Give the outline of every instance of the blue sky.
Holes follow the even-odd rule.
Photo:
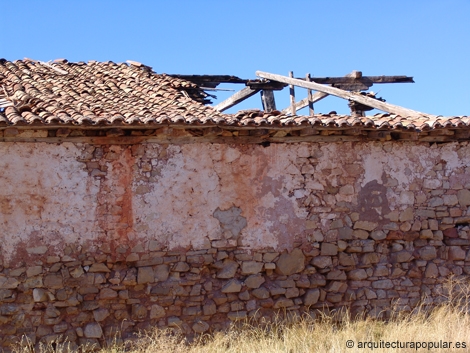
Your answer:
[[[254,78],[257,70],[286,75],[291,69],[296,76],[303,76],[308,72],[315,76],[342,76],[353,70],[361,70],[364,75],[412,75],[417,83],[377,85],[370,88],[391,103],[427,113],[450,116],[457,115],[470,115],[470,0],[321,1],[294,0],[288,1],[232,1],[228,0],[132,1],[61,1],[3,0],[2,5],[2,32],[0,56],[12,61],[26,57],[46,61],[58,58],[66,58],[70,61],[86,61],[90,60],[122,62],[126,60],[135,60],[150,66],[159,73],[204,74],[230,74],[245,78]],[[315,105],[316,112],[336,111],[348,114],[346,101],[329,97]],[[236,109],[261,108],[260,98],[256,95],[240,105]],[[288,105],[288,89],[276,93],[277,107],[282,109]],[[296,89],[298,100],[306,95],[305,90]],[[241,89],[240,85],[221,85],[220,88]],[[219,101],[232,93],[218,92]]]

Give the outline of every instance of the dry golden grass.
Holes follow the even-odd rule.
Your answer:
[[[337,317],[324,315],[318,319],[302,318],[296,322],[279,321],[262,326],[245,323],[224,333],[200,336],[191,343],[187,343],[184,338],[164,330],[157,330],[143,335],[138,339],[125,345],[115,345],[101,350],[100,353],[163,353],[167,352],[182,353],[255,353],[282,352],[288,353],[341,352],[398,352],[402,353],[415,352],[470,352],[470,315],[469,308],[470,298],[464,290],[464,295],[450,296],[447,302],[432,310],[426,310],[422,307],[412,313],[394,315],[386,321],[369,319],[353,320],[343,315],[339,321]],[[391,344],[397,344],[397,341],[404,345],[408,342],[408,348],[394,348],[378,347],[371,349],[370,345]],[[55,352],[66,353],[66,349],[53,350],[49,347],[42,347],[42,352]],[[346,343],[353,341],[353,347],[349,348]],[[27,352],[17,347],[16,353]],[[462,292],[460,287],[453,286]],[[434,347],[428,346],[431,341]],[[442,348],[435,348],[440,344]],[[444,342],[449,344],[444,347]],[[418,343],[421,347],[417,348]]]
[[[286,353],[343,352],[415,352],[419,351],[438,352],[470,352],[470,315],[455,307],[451,307],[447,305],[434,310],[430,313],[416,313],[412,315],[397,317],[387,322],[368,319],[354,321],[347,318],[341,323],[336,322],[332,317],[325,317],[320,321],[315,321],[305,318],[296,323],[285,323],[279,322],[261,327],[247,324],[224,333],[218,333],[211,337],[201,337],[191,344],[186,344],[182,337],[169,335],[164,331],[156,331],[135,342],[126,352],[141,353],[173,352],[178,353],[255,353],[282,352]],[[440,341],[451,342],[448,348],[419,348],[398,349],[388,348],[363,348],[373,343],[377,344],[398,341],[406,345],[406,342],[433,342],[436,346]],[[103,351],[103,353],[120,353],[125,351],[123,347],[113,347]],[[347,348],[348,339],[355,343],[353,348]],[[456,349],[458,342],[466,347]],[[360,349],[360,342],[364,343]]]

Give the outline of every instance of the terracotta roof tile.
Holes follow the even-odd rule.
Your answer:
[[[209,107],[202,105],[206,94],[193,83],[165,75],[159,75],[136,66],[124,64],[90,62],[86,64],[80,63],[68,63],[62,60],[51,63],[43,63],[27,60],[12,62],[0,60],[0,97],[12,103],[13,107],[9,107],[0,114],[0,121],[15,125],[23,122],[27,124],[35,123],[54,124],[58,122],[64,124],[100,123],[104,120],[108,123],[129,123],[129,117],[134,116],[130,123],[149,121],[148,116],[155,118],[163,115],[173,121],[179,121],[187,115],[204,118],[208,115],[222,117],[222,114]]]
[[[312,126],[333,129],[358,128],[396,130],[425,130],[470,127],[470,118],[466,116],[449,118],[430,116],[404,117],[383,113],[367,117],[358,117],[335,114],[317,114],[313,117],[305,116],[290,116],[277,111],[268,113],[257,110],[243,111],[233,114],[223,114],[204,104],[207,96],[202,89],[192,82],[179,78],[153,72],[148,66],[134,62],[117,64],[112,62],[98,62],[94,61],[70,63],[63,59],[58,59],[51,63],[43,63],[29,59],[12,62],[0,59],[0,127],[15,125],[57,125],[140,126],[155,126],[173,124],[181,124],[198,126],[205,125],[266,127],[273,126],[291,128],[291,127]]]

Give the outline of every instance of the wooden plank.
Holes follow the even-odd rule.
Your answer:
[[[321,92],[318,92],[311,96],[312,111],[313,109],[313,103],[317,102],[328,96],[329,95]],[[296,103],[296,110],[299,110],[309,105],[309,97],[307,97]],[[362,72],[358,71],[352,71],[352,72],[346,75],[345,77],[353,78],[356,77],[362,77]],[[282,113],[287,114],[290,112],[290,107],[281,111]],[[307,82],[311,82],[311,78],[308,80],[306,79]],[[313,117],[313,111],[312,113],[311,117],[312,115]]]
[[[275,101],[274,94],[272,90],[262,90],[261,93],[261,97],[263,108],[264,111],[269,112],[276,110],[276,106]]]
[[[399,140],[406,140],[417,141],[419,137],[419,132],[410,132],[400,131],[398,132],[399,136]]]
[[[455,131],[455,138],[458,139],[470,139],[470,130],[459,129]]]
[[[347,83],[357,83],[357,81],[364,81],[364,83],[372,81],[372,83],[413,83],[413,77],[409,77],[405,75],[385,76],[363,76],[361,71],[355,71],[357,74],[345,77],[315,77],[311,79],[315,82],[324,84]],[[256,81],[247,79],[243,79],[236,76],[228,75],[193,75],[171,74],[167,74],[170,76],[183,79],[194,82],[232,83],[243,83],[249,85],[251,83],[256,84]],[[297,78],[302,80],[305,78]],[[262,84],[262,82],[258,82],[258,83]]]
[[[252,96],[257,93],[258,93],[259,90],[254,90],[248,87],[245,87],[245,88],[240,91],[239,91],[233,95],[222,102],[213,107],[217,110],[221,112],[222,112],[228,109],[246,99]]]
[[[202,90],[215,91],[225,91],[232,92],[236,90],[232,89],[216,88],[200,86],[198,87]],[[181,91],[184,92],[186,91]]]
[[[355,93],[346,91],[336,88],[319,84],[315,82],[306,82],[302,80],[287,77],[280,75],[257,71],[256,75],[260,77],[286,83],[305,88],[310,89],[336,96],[345,99],[355,101],[386,112],[399,115],[403,117],[412,116],[432,116],[432,115],[409,109],[384,102]]]
[[[283,89],[288,85],[286,84],[274,81],[270,81],[262,80],[263,81],[258,80],[254,81],[255,80],[251,80],[246,83],[246,87],[247,86],[253,89],[264,90],[276,90],[278,91]]]
[[[359,91],[363,91],[367,90],[373,85],[372,81],[368,83],[359,82],[358,80],[362,78],[362,72],[360,71],[353,70],[353,71],[345,76],[346,77],[355,79],[355,83],[349,84],[351,83],[336,83],[331,85],[334,87],[339,88],[345,90],[358,92]]]
[[[451,136],[455,134],[455,130],[447,129],[436,129],[429,132],[429,134],[430,136],[443,135]]]
[[[220,135],[198,136],[172,136],[168,135],[150,136],[122,136],[114,138],[106,137],[90,137],[84,136],[59,138],[59,137],[34,138],[16,137],[0,137],[0,142],[16,142],[35,143],[39,142],[50,143],[59,143],[66,142],[96,144],[120,144],[127,145],[149,143],[156,143],[165,144],[172,143],[179,144],[202,143],[219,143],[242,144],[254,143],[258,144],[267,141],[274,143],[322,142],[341,142],[368,141],[369,137],[361,135],[354,136],[340,135],[302,135],[302,133],[298,136],[286,136],[284,133],[289,130],[279,130],[280,134],[269,137],[264,136],[253,136],[248,134],[244,136],[228,136]],[[443,142],[456,141],[457,137],[447,136],[421,136],[420,138],[418,133],[404,133],[400,132],[400,140],[410,141],[409,140],[424,142]]]
[[[307,91],[308,91],[307,97],[309,109],[309,116],[312,117],[314,116],[314,112],[313,103],[312,98],[313,100],[312,90],[308,89]],[[310,82],[311,80],[310,74],[308,72],[306,75],[306,82]]]
[[[45,62],[39,61],[39,63],[59,73],[62,75],[67,75],[68,73],[68,72],[59,68],[54,66],[51,64],[47,62]]]
[[[371,130],[367,132],[367,137],[370,139],[376,139],[384,141],[387,141],[392,140],[391,133],[390,131]]]
[[[361,91],[365,91],[369,89],[372,85],[373,84],[367,85],[360,83],[356,83],[358,84],[333,84],[332,86],[337,88],[345,90],[358,92]]]
[[[299,130],[299,136],[307,136],[318,135],[320,134],[319,130],[313,127],[309,127]]]
[[[456,140],[454,136],[424,136],[418,138],[418,141],[423,142],[445,142],[454,141]]]
[[[329,136],[317,135],[312,135],[308,136],[288,136],[276,138],[272,137],[268,139],[270,142],[277,143],[275,142],[284,143],[308,142],[348,142],[363,141],[363,138],[360,136],[355,136],[333,135]]]
[[[290,93],[290,98],[291,114],[292,116],[296,115],[295,92],[294,85],[290,85],[289,87]],[[290,71],[289,73],[289,77],[292,78],[293,78],[293,71]]]
[[[236,76],[226,75],[192,75],[172,74],[168,74],[168,76],[190,81],[196,83],[196,84],[201,83],[214,83],[218,84],[223,83],[246,83],[250,80],[240,78]]]
[[[322,84],[353,84],[362,83],[366,85],[378,84],[391,83],[414,83],[413,77],[403,76],[405,75],[393,76],[362,76],[362,74],[359,70],[354,72],[360,73],[360,77],[359,74],[353,76],[339,77],[311,77],[312,81]],[[304,78],[296,78],[300,80],[304,80]]]
[[[311,100],[312,104],[317,102],[327,97],[329,95],[328,94],[321,92],[315,92],[317,93],[313,94]],[[309,100],[308,97],[307,97],[296,103],[296,110],[299,110],[305,107],[309,104]],[[287,108],[282,110],[281,112],[285,114],[290,113],[291,111],[291,106]]]

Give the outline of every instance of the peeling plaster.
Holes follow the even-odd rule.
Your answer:
[[[417,197],[435,184],[457,189],[470,184],[466,167],[470,162],[469,144],[450,143],[430,148],[428,144],[395,143],[351,143],[273,144],[268,148],[256,145],[226,145],[212,144],[117,146],[103,146],[95,150],[94,161],[101,170],[95,177],[86,170],[85,160],[96,147],[85,144],[2,143],[0,149],[3,157],[0,161],[0,218],[3,254],[11,261],[20,244],[47,244],[53,252],[68,244],[104,244],[111,238],[118,244],[129,247],[154,241],[170,249],[188,248],[205,249],[211,240],[221,239],[221,222],[212,216],[218,211],[237,207],[246,223],[238,232],[238,245],[252,249],[269,247],[280,250],[292,248],[294,242],[307,236],[306,224],[312,216],[323,231],[328,231],[330,220],[339,216],[334,208],[367,209],[371,220],[382,222],[384,214],[391,210],[402,210],[416,202]]]
[[[247,226],[247,222],[245,217],[241,216],[242,210],[237,207],[233,206],[227,210],[222,210],[218,208],[214,211],[213,216],[219,220],[222,233],[223,237],[227,239],[232,237],[237,238],[242,230]]]
[[[94,220],[94,213],[96,205],[96,195],[98,191],[98,181],[90,180],[88,174],[83,169],[83,164],[77,161],[82,152],[75,144],[65,143],[59,145],[41,144],[1,143],[0,149],[2,156],[0,160],[0,181],[2,186],[0,190],[0,223],[2,239],[2,251],[6,262],[10,261],[16,252],[16,248],[19,243],[36,246],[45,244],[55,246],[63,242],[83,241],[94,238],[97,230]],[[30,236],[41,233],[39,237]]]
[[[362,180],[361,186],[364,187],[369,183],[375,181],[380,184],[382,184],[382,178],[384,167],[383,152],[375,150],[377,151],[371,151],[363,156],[363,163],[365,172],[363,182]]]
[[[279,207],[278,202],[283,202],[291,208],[297,207],[296,200],[288,196],[288,190],[294,186],[293,176],[283,175],[283,171],[290,163],[289,158],[283,158],[289,150],[286,146],[274,146],[267,149],[256,146],[196,145],[186,145],[172,153],[159,178],[152,186],[152,190],[144,196],[145,206],[141,202],[140,197],[135,197],[135,212],[142,218],[149,208],[153,210],[151,221],[156,226],[146,232],[146,238],[166,242],[170,248],[177,247],[204,246],[203,238],[214,239],[220,238],[220,223],[212,216],[217,209],[226,210],[235,205],[239,206],[248,225],[240,232],[244,243],[259,246],[269,244],[275,247],[279,244],[280,233],[276,224],[266,215]],[[268,174],[278,179],[282,176],[282,181],[272,182]],[[291,158],[295,160],[295,150],[291,152]],[[303,213],[293,210],[292,215]]]

